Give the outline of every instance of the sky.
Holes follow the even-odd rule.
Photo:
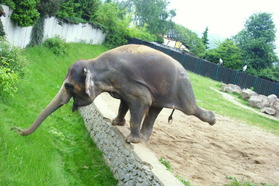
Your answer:
[[[170,0],[169,9],[176,9],[176,16],[173,20],[178,24],[180,24],[189,29],[195,32],[200,36],[205,30],[207,26],[208,28],[209,39],[212,38],[216,40],[220,40],[231,37],[235,35],[244,28],[244,25],[246,21],[252,14],[262,12],[266,12],[272,14],[273,21],[275,25],[277,30],[276,35],[276,51],[279,56],[279,1],[277,0],[212,0]]]

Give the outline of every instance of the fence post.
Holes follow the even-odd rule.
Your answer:
[[[203,60],[201,58],[199,61],[198,72],[196,73],[200,74],[201,69],[203,62]]]
[[[274,90],[274,94],[278,97],[279,97],[279,83],[276,83]]]
[[[254,92],[256,90],[256,86],[258,81],[259,76],[258,78],[257,76],[254,82],[254,86],[253,84]]]
[[[171,56],[170,55],[170,49],[167,49],[167,55]]]
[[[236,84],[237,76],[238,78],[239,71],[236,71],[235,78],[234,76],[233,84]]]
[[[215,73],[214,80],[217,80],[219,72],[220,65],[217,65],[217,68]]]
[[[184,54],[181,55],[183,56],[182,59],[181,63],[184,68],[185,68],[186,59],[186,55]]]

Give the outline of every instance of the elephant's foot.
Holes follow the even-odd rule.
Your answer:
[[[117,118],[116,118],[112,120],[112,125],[123,126],[125,125],[126,121],[125,119],[121,120]]]
[[[141,139],[141,137],[140,136],[136,136],[131,134],[127,137],[126,142],[129,143],[140,143]]]
[[[140,136],[142,140],[147,141],[148,141],[152,133],[152,130],[141,130]]]
[[[214,125],[216,123],[216,119],[214,113],[210,111],[203,111],[202,115],[201,113],[200,115],[200,119],[203,121],[207,122],[211,125]]]
[[[146,134],[141,134],[140,136],[143,141],[148,141],[150,137],[150,135]]]

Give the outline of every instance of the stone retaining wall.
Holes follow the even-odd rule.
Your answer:
[[[158,161],[153,152],[146,148],[144,144],[127,144],[125,141],[126,136],[129,134],[129,130],[125,127],[113,126],[110,124],[110,120],[115,117],[115,113],[111,111],[100,96],[93,102],[95,103],[79,109],[87,129],[90,133],[91,137],[103,153],[105,160],[110,167],[115,177],[118,181],[118,185],[129,185],[133,186],[138,185],[174,185],[178,186],[183,184],[179,181]]]

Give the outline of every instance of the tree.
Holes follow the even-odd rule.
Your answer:
[[[62,4],[61,2],[60,8],[56,16],[66,21],[74,23],[87,22],[91,22],[95,20],[96,18],[96,12],[101,4],[101,1],[99,0],[65,0]]]
[[[203,35],[201,39],[202,39],[202,41],[206,48],[206,49],[210,48],[208,46],[209,42],[208,35],[208,27],[206,27],[206,29],[203,33]]]
[[[176,24],[174,27],[175,28],[171,30],[173,38],[179,41],[188,48],[189,48],[190,52],[200,57],[202,57],[205,53],[206,49],[205,46],[202,41],[195,32],[192,31],[188,29],[181,25]]]
[[[127,43],[128,31],[128,27],[131,21],[129,17],[123,17],[123,13],[119,8],[115,2],[111,2],[109,3],[105,3],[100,6],[96,13],[96,20],[104,26],[107,34],[106,37],[106,43],[111,47],[122,45]]]
[[[233,38],[234,40],[242,51],[242,57],[246,64],[247,63],[249,67],[255,69],[254,73],[261,70],[266,68],[271,67],[272,63],[278,60],[278,58],[274,52],[275,48],[275,35],[276,31],[275,26],[272,19],[272,15],[268,13],[257,13],[249,17],[245,24],[245,28],[241,31],[235,36]]]
[[[37,5],[36,7],[40,14],[40,17],[45,17],[50,16],[48,17],[54,16],[56,15],[59,9],[60,5],[63,0],[40,0],[40,1]]]
[[[131,0],[135,8],[134,17],[135,15],[135,22],[138,27],[144,27],[144,25],[147,25],[147,29],[150,33],[155,34],[160,34],[164,35],[166,32],[172,25],[171,21],[174,16],[176,15],[175,10],[168,10],[169,1],[165,0]]]
[[[225,67],[237,70],[241,70],[244,65],[242,62],[241,57],[241,51],[232,40],[226,39],[225,41],[219,44],[216,48],[208,50],[205,55],[205,59],[209,61],[214,63],[218,63],[220,58],[224,61],[223,66],[225,66]]]

